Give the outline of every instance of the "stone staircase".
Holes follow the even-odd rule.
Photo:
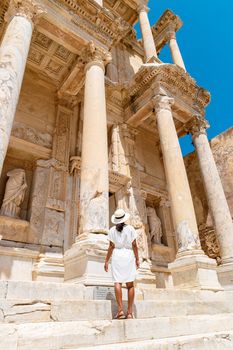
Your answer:
[[[221,350],[233,350],[233,292],[222,292],[179,290],[172,289],[151,291],[144,292],[144,299],[135,301],[135,313],[136,319],[130,320],[112,320],[112,313],[113,303],[109,300],[88,300],[87,289],[80,285],[39,282],[19,282],[13,281],[5,282],[1,281],[0,286],[0,350],[59,350],[63,349],[96,350]]]

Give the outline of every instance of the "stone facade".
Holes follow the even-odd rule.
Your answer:
[[[187,72],[176,38],[176,32],[184,25],[179,17],[168,9],[151,28],[146,0],[2,0],[0,6],[0,263],[0,348],[12,350],[110,349],[153,350],[233,349],[233,321],[232,292],[223,289],[233,289],[233,266],[232,129],[214,139],[209,145],[206,133],[205,109],[210,101],[210,93],[199,86]],[[135,284],[136,295],[134,309],[136,320],[111,321],[115,307],[111,274],[104,272],[104,262],[108,246],[107,235],[111,216],[116,208],[122,208],[131,214],[129,222],[137,232],[140,263]],[[183,159],[178,138],[190,132],[197,152]],[[160,61],[158,55],[165,45],[169,45],[173,62],[169,64]],[[134,26],[138,20],[141,24],[142,40],[137,39]],[[123,300],[127,296],[123,288]]]
[[[9,270],[3,279],[15,279],[16,270],[20,276],[22,260],[25,264],[22,279],[76,282],[92,285],[112,286],[111,277],[103,272],[103,261],[106,253],[109,218],[117,207],[122,207],[131,213],[130,223],[137,229],[141,264],[137,281],[139,289],[169,286],[206,289],[221,289],[217,279],[214,257],[220,262],[231,263],[232,253],[225,243],[228,220],[223,231],[214,236],[214,226],[219,224],[227,212],[227,207],[222,196],[223,209],[219,215],[216,210],[216,202],[212,201],[211,214],[217,220],[211,221],[206,198],[199,190],[204,185],[193,181],[192,174],[197,171],[193,162],[186,158],[191,193],[178,138],[191,130],[191,124],[195,124],[196,116],[203,118],[210,99],[208,91],[201,89],[186,71],[175,33],[182,27],[182,20],[168,9],[153,27],[149,26],[147,1],[104,1],[88,0],[79,4],[66,0],[46,2],[42,0],[6,0],[1,7],[0,33],[1,37],[0,58],[0,77],[2,82],[0,92],[0,167],[1,171],[0,186],[0,224],[1,246],[6,252],[2,258]],[[230,206],[230,171],[224,163],[219,163],[222,156],[215,152],[217,164],[224,179],[224,186]],[[161,63],[157,55],[167,43],[170,47],[174,64]],[[199,277],[199,269],[212,276],[210,286],[204,286]],[[139,19],[143,40],[137,40],[133,27]],[[15,249],[23,249],[16,260]],[[201,145],[197,143],[201,163]],[[189,280],[191,269],[195,280]],[[203,235],[210,237],[208,242],[203,240]],[[201,242],[205,251],[210,258],[206,256],[201,248]],[[11,275],[11,266],[14,262],[14,270]],[[197,267],[192,271],[194,260]],[[182,273],[184,267],[187,271],[186,275]],[[222,194],[220,181],[218,189]]]

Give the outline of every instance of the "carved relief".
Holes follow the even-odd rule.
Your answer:
[[[8,178],[6,186],[5,193],[0,213],[2,215],[18,218],[20,217],[20,207],[23,202],[27,186],[26,179],[25,170],[21,169],[16,169],[9,171],[7,174]]]
[[[52,137],[50,134],[44,133],[41,132],[32,127],[20,122],[14,122],[12,131],[12,135],[19,138],[30,142],[36,144],[49,148],[53,147],[52,146]]]
[[[56,125],[54,133],[53,148],[53,157],[68,167],[69,163],[70,141],[70,119],[72,116],[72,111],[71,111],[66,108],[59,105],[58,108],[57,116]]]
[[[61,246],[63,245],[64,237],[64,214],[63,212],[59,212],[55,210],[46,209],[45,214],[45,223],[42,237],[41,244],[50,245]]]
[[[204,224],[199,226],[199,232],[201,244],[204,251],[209,257],[215,259],[219,262],[221,261],[220,252],[220,247],[218,241],[216,237],[215,231],[213,227],[209,227]]]
[[[54,169],[52,166],[50,169],[49,183],[48,194],[48,198],[46,203],[46,207],[57,210],[58,211],[65,211],[66,183],[67,173],[63,171]]]

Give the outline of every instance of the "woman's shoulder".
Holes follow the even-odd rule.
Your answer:
[[[126,228],[130,231],[135,231],[134,227],[131,225],[126,225]]]
[[[116,226],[114,226],[109,229],[109,234],[115,232],[116,228]]]

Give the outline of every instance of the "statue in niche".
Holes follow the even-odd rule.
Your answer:
[[[183,221],[178,225],[177,229],[178,245],[178,252],[180,253],[184,251],[191,250],[196,250],[200,249],[200,243],[198,242],[198,238],[194,236],[191,230],[187,221]]]
[[[161,240],[162,236],[162,228],[161,221],[157,215],[156,210],[152,207],[147,207],[147,213],[149,228],[149,234],[150,240],[152,244],[162,244]]]
[[[22,169],[13,169],[7,173],[8,179],[6,184],[5,193],[2,205],[0,212],[1,215],[9,216],[10,217],[19,218],[21,209],[20,207],[23,202],[24,199],[27,186],[26,179],[25,171]]]

